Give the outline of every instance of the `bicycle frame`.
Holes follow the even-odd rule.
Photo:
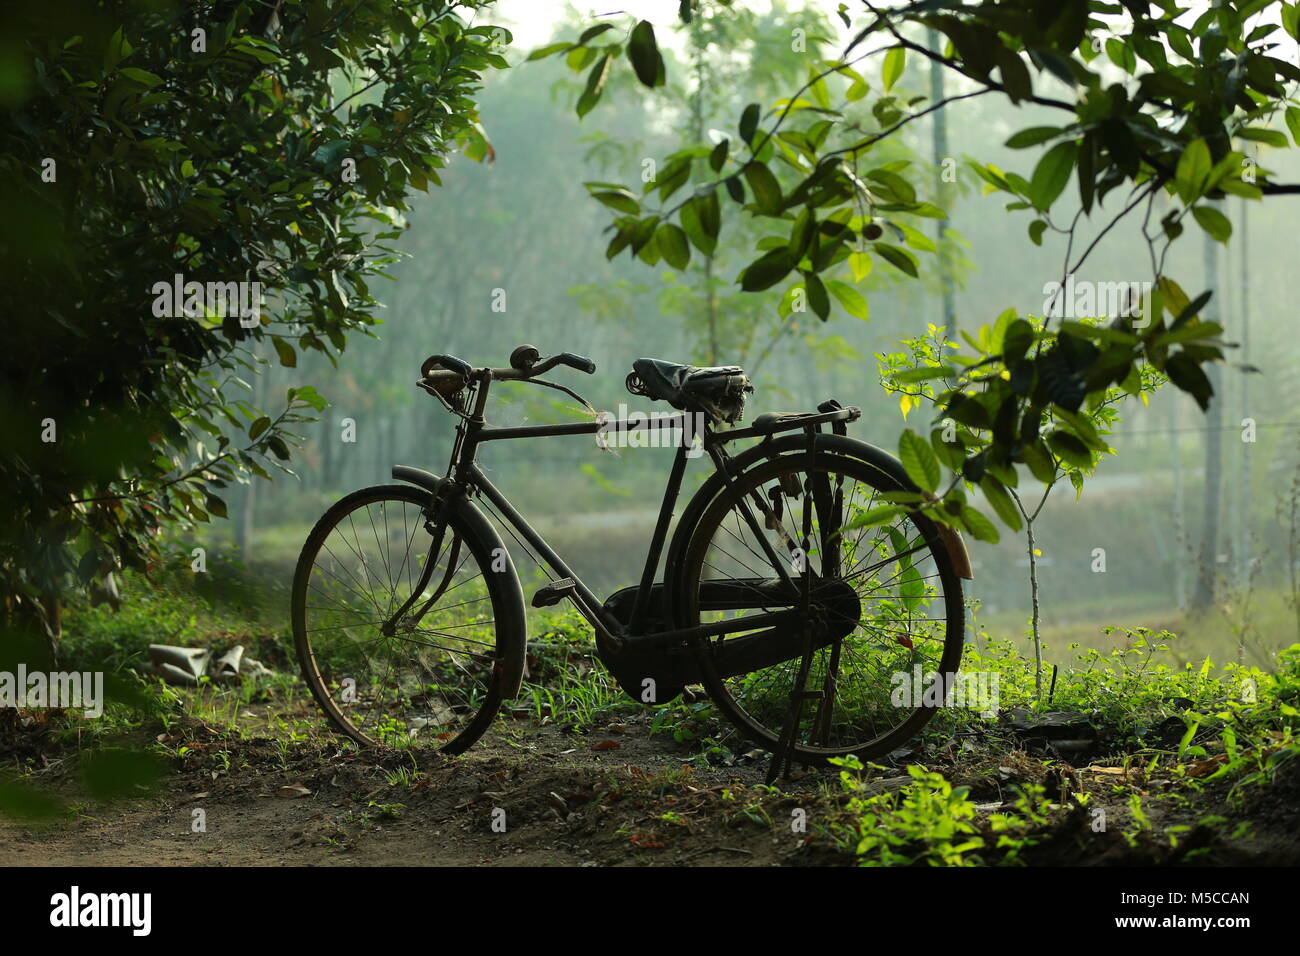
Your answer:
[[[536,552],[558,578],[572,580],[577,607],[596,630],[619,648],[628,640],[667,645],[690,638],[716,635],[791,622],[799,617],[799,609],[766,612],[689,628],[646,634],[637,633],[646,611],[684,475],[690,446],[684,436],[700,434],[702,445],[729,487],[732,479],[727,470],[726,442],[760,434],[752,429],[738,429],[723,433],[714,432],[706,420],[698,433],[689,413],[670,414],[656,420],[658,428],[682,430],[683,440],[677,448],[644,565],[630,622],[625,628],[560,556],[487,477],[477,463],[478,446],[494,441],[598,434],[602,431],[617,433],[641,430],[646,425],[633,421],[597,421],[521,426],[489,426],[484,417],[489,387],[489,376],[481,376],[475,384],[473,411],[467,413],[453,409],[461,418],[447,472],[453,484],[468,493],[477,489],[495,508],[500,515]],[[758,535],[779,578],[793,595],[800,591],[765,537]],[[738,505],[756,533],[760,526],[743,499]],[[393,618],[399,618],[416,598],[414,594]],[[415,591],[418,595],[427,582],[422,581]]]

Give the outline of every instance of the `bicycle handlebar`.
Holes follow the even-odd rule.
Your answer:
[[[593,375],[597,367],[591,359],[568,352],[564,352],[543,360],[536,361],[521,368],[487,368],[475,370],[470,364],[454,356],[446,355],[431,355],[421,365],[422,384],[455,388],[463,387],[476,373],[485,374],[494,381],[526,380],[542,374],[559,365],[563,365]],[[521,346],[512,356],[512,360],[525,349],[531,349],[533,355],[537,351],[530,346]]]

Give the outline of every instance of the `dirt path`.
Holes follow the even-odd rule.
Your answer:
[[[335,743],[284,749],[269,738],[246,739],[233,751],[229,739],[213,731],[211,744],[190,740],[182,773],[167,777],[160,793],[145,799],[86,808],[75,822],[26,827],[0,819],[0,865],[570,865],[764,865],[825,860],[829,846],[770,817],[772,802],[799,803],[798,795],[775,797],[761,788],[760,766],[697,769],[673,754],[673,742],[647,736],[644,725],[618,724],[579,737],[528,721],[504,721],[467,755],[449,759],[390,754],[381,762]],[[804,777],[807,803],[830,775]]]
[[[579,734],[529,716],[503,717],[469,753],[452,759],[414,751],[362,752],[330,735],[308,701],[256,705],[240,714],[239,728],[220,729],[188,717],[155,740],[175,757],[158,791],[138,799],[81,806],[71,760],[54,759],[35,777],[38,784],[61,793],[77,811],[72,820],[27,826],[0,817],[0,866],[266,866],[289,865],[345,866],[848,865],[856,862],[843,837],[852,818],[836,773],[804,770],[774,789],[763,786],[764,763],[739,757],[734,766],[708,766],[693,749],[651,732],[652,713],[637,711]],[[1174,779],[1105,761],[1076,768],[991,741],[978,747],[950,742],[915,758],[968,791],[985,823],[1015,805],[1022,784],[1037,784],[1054,804],[1020,861],[1032,864],[1300,864],[1299,768],[1294,767],[1249,802],[1229,805],[1220,789],[1174,793]],[[903,767],[876,773],[867,793],[895,790],[911,780]],[[1067,794],[1088,793],[1086,808]],[[1144,809],[1136,818],[1131,809],[1135,794]],[[1104,810],[1105,828],[1096,828],[1096,810]]]

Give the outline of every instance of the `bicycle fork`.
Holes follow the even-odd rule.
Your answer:
[[[432,538],[423,570],[411,593],[405,601],[381,627],[381,633],[389,637],[394,636],[400,626],[406,629],[414,629],[446,590],[457,568],[461,539],[454,532],[445,572],[435,591],[409,620],[404,620],[404,615],[424,592],[434,573],[448,525],[449,497],[444,495],[435,495],[436,515],[429,515],[433,507],[425,511],[425,528],[431,531]],[[428,528],[432,521],[434,527]]]

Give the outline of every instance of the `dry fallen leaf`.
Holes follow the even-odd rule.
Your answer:
[[[592,745],[592,750],[597,751],[602,751],[616,749],[620,747],[620,743],[613,740],[603,740]]]
[[[299,798],[311,796],[313,792],[301,784],[296,783],[280,787],[277,792],[277,796],[284,798]]]
[[[1187,766],[1186,773],[1188,777],[1196,778],[1207,776],[1215,771],[1223,764],[1227,762],[1227,755],[1219,755],[1215,757],[1201,761],[1193,762]]]

